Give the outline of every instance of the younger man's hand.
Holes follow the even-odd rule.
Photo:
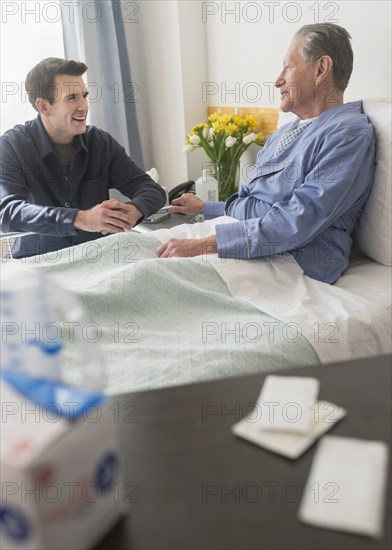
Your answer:
[[[105,235],[112,233],[118,233],[132,229],[143,215],[137,207],[131,204],[125,204],[115,199],[109,199],[88,210],[79,210],[74,220],[74,228],[90,232],[99,232]]]

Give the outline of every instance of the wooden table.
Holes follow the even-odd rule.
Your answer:
[[[362,536],[313,527],[301,523],[297,517],[302,492],[307,480],[316,445],[295,461],[283,458],[235,437],[231,432],[231,426],[250,410],[251,405],[257,398],[266,375],[253,375],[191,385],[124,395],[113,399],[120,429],[125,462],[125,492],[128,499],[133,501],[129,515],[123,520],[96,546],[96,550],[154,549],[181,550],[279,549],[384,550],[391,547],[391,502],[390,477],[383,539],[376,541]],[[391,356],[333,365],[295,369],[278,373],[290,376],[316,376],[321,382],[319,399],[329,400],[345,408],[348,415],[327,433],[391,443]]]

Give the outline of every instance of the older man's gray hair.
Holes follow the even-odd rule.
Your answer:
[[[333,63],[333,76],[334,82],[339,91],[343,91],[346,89],[352,72],[353,64],[353,53],[350,42],[351,38],[349,34],[344,28],[332,23],[315,24],[305,25],[295,33],[294,39],[305,37],[300,52],[307,66],[311,65],[318,59],[324,55],[331,56]]]

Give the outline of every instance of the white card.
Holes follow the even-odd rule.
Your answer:
[[[260,409],[260,415],[257,425],[260,430],[277,432],[278,431],[305,434],[310,431],[312,424],[312,409],[317,399],[320,384],[318,379],[307,377],[289,377],[270,375],[265,379],[257,404]]]
[[[323,434],[329,430],[332,426],[346,415],[346,411],[342,408],[332,403],[323,401],[317,401],[312,408],[312,417],[311,428],[307,434],[280,432],[263,431],[258,429],[258,423],[253,422],[246,418],[231,427],[234,434],[264,448],[292,459],[296,459],[300,456]]]
[[[352,532],[378,538],[382,536],[386,489],[387,483],[388,447],[384,442],[363,440],[337,436],[326,436],[319,444],[316,451],[309,476],[305,487],[299,511],[299,517],[303,522],[322,527]]]

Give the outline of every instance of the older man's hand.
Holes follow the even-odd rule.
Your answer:
[[[192,257],[207,254],[212,254],[217,252],[217,243],[215,235],[201,239],[180,239],[172,238],[168,241],[162,244],[157,250],[157,254],[159,258],[180,257]]]
[[[132,229],[143,214],[137,207],[131,204],[125,204],[115,199],[111,199],[103,202],[88,210],[79,210],[74,220],[74,228],[90,232],[99,232],[105,235],[112,233],[117,233]]]
[[[204,214],[204,202],[193,194],[191,193],[185,193],[180,197],[173,200],[169,209],[168,208],[169,213],[178,213],[190,215]]]

